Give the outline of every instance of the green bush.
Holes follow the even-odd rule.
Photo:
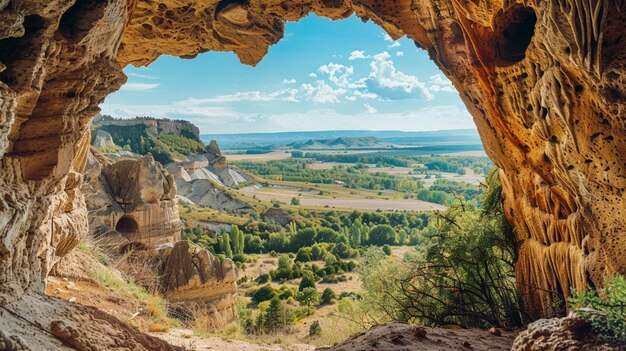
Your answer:
[[[262,302],[271,300],[276,297],[278,297],[278,293],[269,285],[264,285],[255,292],[252,297],[252,301],[258,304]]]
[[[307,288],[316,288],[315,278],[312,272],[308,271],[306,271],[303,276],[300,282],[298,289],[298,291],[302,291]]]
[[[593,329],[601,341],[618,345],[626,345],[626,280],[621,274],[605,278],[605,288],[597,292],[593,290],[589,290],[580,292],[575,292],[569,300],[572,309],[582,316],[590,321]],[[596,310],[591,312],[589,309]]]
[[[316,320],[310,325],[309,330],[309,337],[312,337],[317,336],[321,334],[321,327],[318,321]]]
[[[334,299],[336,299],[336,295],[334,291],[332,289],[328,288],[326,288],[322,293],[321,300],[320,298],[320,303],[324,305],[331,304],[332,304]]]

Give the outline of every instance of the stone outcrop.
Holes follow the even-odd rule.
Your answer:
[[[182,303],[181,309],[188,312],[191,317],[205,317],[212,327],[220,327],[237,320],[237,313],[236,309],[238,269],[230,258],[222,261],[207,251],[190,245],[185,240],[175,244],[174,248],[161,250],[164,264],[161,273],[161,289],[170,303]]]
[[[626,196],[626,137],[626,89],[625,1],[533,0],[425,1],[343,0],[332,1],[238,0],[175,1],[81,0],[0,0],[0,294],[11,301],[43,289],[43,279],[57,260],[69,252],[87,231],[87,214],[80,188],[89,145],[89,123],[106,95],[119,88],[126,81],[122,69],[126,64],[147,65],[163,53],[188,58],[209,50],[234,51],[243,63],[256,64],[283,35],[285,21],[296,21],[311,13],[337,20],[354,14],[375,21],[395,39],[405,34],[425,50],[459,91],[477,126],[488,154],[500,168],[505,206],[518,242],[517,281],[526,307],[534,316],[555,314],[554,302],[587,284],[602,286],[605,275],[626,272]]]
[[[180,240],[182,226],[179,215],[177,193],[172,175],[150,156],[145,156],[137,160],[125,160],[110,164],[97,153],[89,153],[83,188],[86,197],[91,232],[99,246],[113,256],[131,250],[138,250],[125,258],[131,266],[136,262],[150,262],[160,280],[158,285],[165,298],[171,303],[189,311],[189,318],[195,317],[200,313],[212,327],[219,327],[237,319],[236,308],[238,270],[231,259],[221,261],[205,250]],[[55,266],[54,274],[66,276],[72,271],[80,272],[81,268],[69,269],[72,263],[81,264],[74,255],[69,254]]]
[[[118,147],[114,142],[110,133],[102,130],[97,130],[93,136],[92,144],[96,149],[100,150],[105,149],[114,150]]]
[[[611,346],[598,341],[597,335],[592,331],[592,327],[590,323],[582,317],[574,313],[564,318],[542,319],[530,324],[527,329],[518,335],[513,344],[512,351],[530,351],[553,350],[593,350],[598,351],[623,350],[626,346],[620,347],[616,345]]]
[[[84,192],[88,194],[86,203],[89,211],[89,221],[91,232],[102,241],[123,249],[127,246],[137,244],[147,248],[151,248],[168,243],[172,244],[180,240],[182,227],[179,215],[175,184],[172,176],[157,162],[150,156],[145,156],[137,160],[124,160],[102,166],[90,153]]]

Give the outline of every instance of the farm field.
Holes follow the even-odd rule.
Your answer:
[[[444,206],[420,200],[405,200],[374,198],[332,198],[303,193],[301,189],[283,187],[285,188],[267,187],[256,185],[242,188],[241,192],[250,197],[254,196],[259,199],[266,201],[277,201],[286,203],[290,202],[292,198],[299,198],[301,206],[322,207],[344,209],[377,210],[396,210],[419,211],[424,211],[445,210]]]

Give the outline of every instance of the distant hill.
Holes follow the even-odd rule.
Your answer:
[[[481,141],[476,129],[463,129],[459,130],[428,131],[414,132],[392,131],[350,130],[321,131],[264,133],[228,134],[203,134],[199,137],[206,143],[214,138],[224,150],[242,150],[262,148],[280,148],[292,143],[305,143],[310,140],[322,140],[335,139],[347,137],[351,138],[374,137],[386,143],[408,146],[458,145],[481,145]]]
[[[374,137],[368,136],[370,137],[343,137],[328,139],[315,140],[311,139],[303,143],[301,142],[296,142],[285,145],[291,149],[303,150],[340,149],[358,149],[381,148],[389,148],[394,147],[394,145]]]
[[[138,117],[134,119],[117,119],[110,116],[100,115],[95,118],[92,124],[92,145],[105,154],[119,151],[143,155],[152,154],[155,159],[163,164],[184,160],[186,155],[193,155],[206,152],[206,149],[199,136],[199,129],[191,122],[179,120],[159,119],[148,117]]]

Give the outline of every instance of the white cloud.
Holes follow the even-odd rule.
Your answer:
[[[194,98],[189,98],[176,102],[176,104],[187,106],[195,106],[207,104],[218,103],[232,102],[247,101],[270,101],[275,100],[279,97],[281,92],[285,92],[285,90],[280,90],[282,91],[267,94],[259,91],[242,92],[238,92],[234,94],[224,95],[219,96],[214,98],[204,98],[200,99]]]
[[[336,103],[340,103],[339,97],[347,93],[347,90],[343,88],[339,88],[335,89],[322,80],[318,80],[311,84],[302,84],[300,88],[305,97],[309,100],[317,104]]]
[[[401,44],[400,42],[393,39],[389,34],[384,32],[383,35],[384,40],[393,43],[389,45],[388,46],[389,49],[396,48],[401,46]]]
[[[126,75],[130,77],[134,77],[144,79],[155,80],[160,78],[157,76],[146,74],[134,73],[130,72],[132,73],[126,73]]]
[[[351,52],[350,56],[348,59],[351,61],[359,59],[366,59],[372,57],[369,55],[365,55],[365,53],[366,52],[357,50],[352,52]]]
[[[446,78],[440,74],[436,74],[431,76],[429,80],[429,89],[433,92],[447,92],[452,93],[456,92],[456,90],[450,81]]]
[[[400,57],[404,56],[404,52],[402,51],[397,51],[396,54],[396,56]]]
[[[462,104],[430,106],[411,111],[396,113],[383,113],[369,114],[359,113],[351,114],[339,113],[335,110],[326,108],[306,111],[272,114],[248,113],[241,112],[228,107],[200,106],[184,106],[177,104],[147,105],[132,105],[110,104],[105,103],[100,106],[104,113],[123,118],[148,115],[160,118],[181,119],[189,120],[198,126],[202,133],[234,133],[257,132],[299,131],[355,129],[372,130],[430,130],[475,128],[471,117]]]
[[[317,74],[313,73],[310,73],[309,76],[311,78],[317,78]]]
[[[368,104],[364,104],[365,109],[367,114],[375,114],[379,111],[378,110]]]
[[[125,91],[150,91],[155,89],[161,85],[159,84],[137,83],[125,83],[120,89],[120,90]]]
[[[364,81],[359,81],[353,82],[349,79],[354,73],[354,68],[351,66],[347,66],[339,64],[332,63],[324,65],[319,68],[319,71],[328,75],[331,82],[340,87],[353,89],[365,87]]]
[[[424,83],[418,80],[418,78],[412,75],[406,74],[396,69],[389,53],[384,52],[374,56],[374,60],[369,64],[372,71],[369,76],[369,80],[374,83],[369,89],[376,88],[380,91],[373,91],[379,95],[387,89],[392,90],[386,92],[386,98],[408,98],[413,96],[414,92],[419,92],[422,97],[427,100],[431,100],[435,98]]]
[[[296,79],[283,79],[282,83],[285,84],[295,84],[297,82]]]

